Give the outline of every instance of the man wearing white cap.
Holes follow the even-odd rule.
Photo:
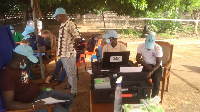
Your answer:
[[[108,33],[104,34],[106,35],[101,36],[106,39],[107,44],[105,45],[104,46],[102,50],[102,59],[103,57],[103,53],[106,52],[116,52],[127,51],[127,49],[125,45],[117,41],[118,35],[116,31],[114,30],[109,30]]]
[[[19,45],[14,49],[11,61],[6,65],[0,73],[0,89],[2,92],[2,96],[5,108],[8,110],[15,110],[34,109],[42,109],[48,105],[43,101],[40,99],[44,99],[50,97],[60,100],[65,100],[66,102],[61,103],[53,109],[53,112],[67,112],[69,109],[74,99],[72,95],[53,90],[49,91],[42,90],[35,84],[49,83],[50,76],[49,78],[48,76],[46,80],[30,80],[28,76],[28,75],[24,69],[30,62],[37,63],[38,59],[33,55],[33,51],[31,47],[25,44],[23,45]],[[44,112],[44,110],[40,110],[37,112]]]
[[[30,26],[26,26],[26,27],[23,33],[22,34],[24,37],[24,39],[29,39],[30,46],[32,47],[33,51],[35,56],[39,59],[39,55],[37,45],[36,36],[34,32],[35,31],[34,27]],[[39,35],[38,34],[39,39],[40,47],[42,54],[43,57],[45,54],[44,52],[46,51],[45,44],[45,42],[43,38]]]
[[[146,37],[145,43],[143,43],[138,46],[136,58],[137,62],[143,66],[143,72],[148,72],[148,74],[147,78],[151,77],[154,84],[153,83],[152,97],[156,97],[154,96],[158,95],[159,91],[160,84],[160,80],[162,76],[162,55],[163,57],[162,47],[159,45],[155,43],[155,36],[151,34]]]
[[[51,16],[57,20],[55,21],[57,21],[61,22],[60,31],[59,29],[58,47],[58,56],[60,56],[61,60],[66,71],[66,73],[68,77],[68,81],[71,86],[71,94],[75,97],[77,94],[77,85],[76,68],[76,52],[74,44],[75,44],[75,40],[76,42],[80,41],[77,39],[81,39],[81,38],[78,31],[76,26],[75,23],[74,23],[68,19],[66,13],[65,9],[61,8],[57,8],[55,12],[56,13]]]

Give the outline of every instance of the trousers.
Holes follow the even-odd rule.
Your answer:
[[[68,81],[71,86],[71,93],[77,93],[77,83],[76,68],[76,57],[73,57],[72,54],[69,58],[67,57],[62,57],[60,58],[62,62],[68,78]]]
[[[53,90],[49,91],[42,91],[38,96],[36,100],[40,100],[43,99],[50,97],[60,100],[67,100],[67,101],[56,104],[56,107],[52,109],[53,111],[54,112],[69,112],[69,108],[70,108],[72,104],[74,99],[72,95],[70,94],[60,92],[58,91]],[[42,109],[44,110],[38,110],[33,112],[47,112],[47,109]]]
[[[162,77],[162,67],[161,66],[155,71],[154,72],[151,76],[153,84],[152,94],[151,97],[156,97],[154,96],[158,95],[160,86],[160,81]],[[149,72],[144,66],[142,71],[145,72]],[[153,67],[155,65],[149,65]]]

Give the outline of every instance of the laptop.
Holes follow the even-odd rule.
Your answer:
[[[102,65],[101,69],[110,70],[116,70],[114,71],[118,70],[119,72],[120,66],[127,66],[128,64],[129,59],[130,51],[123,51],[121,52],[104,52],[104,56]]]

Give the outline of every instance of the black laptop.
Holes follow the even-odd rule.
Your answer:
[[[129,59],[130,51],[125,51],[121,52],[104,52],[103,62],[102,65],[101,69],[110,70],[119,70],[121,66],[127,66],[128,64]]]

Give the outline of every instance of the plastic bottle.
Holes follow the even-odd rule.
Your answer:
[[[121,89],[121,85],[122,77],[119,77],[116,82],[117,84],[115,92],[115,96],[114,105],[114,112],[122,112],[122,100],[121,93],[122,95]]]

